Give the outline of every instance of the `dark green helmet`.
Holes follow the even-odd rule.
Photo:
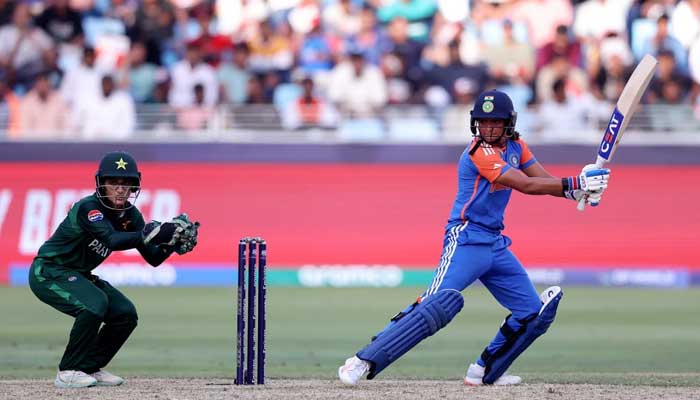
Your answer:
[[[106,153],[101,160],[97,171],[95,175],[96,189],[97,196],[105,207],[113,208],[103,200],[107,198],[104,191],[105,180],[109,178],[124,178],[130,181],[129,190],[133,195],[133,199],[130,195],[130,201],[126,208],[132,207],[141,189],[141,174],[134,158],[128,153],[121,151]]]

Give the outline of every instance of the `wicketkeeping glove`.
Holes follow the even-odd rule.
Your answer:
[[[184,213],[172,219],[171,222],[177,225],[182,229],[177,233],[177,238],[173,246],[175,251],[180,255],[184,254],[193,250],[197,244],[198,230],[200,223],[196,221],[192,223],[187,214]]]
[[[143,243],[148,245],[149,244],[157,246],[173,246],[177,242],[179,234],[183,229],[179,224],[171,222],[162,223],[158,221],[150,221],[144,228],[142,232],[143,236]]]

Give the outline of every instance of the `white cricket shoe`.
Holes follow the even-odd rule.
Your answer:
[[[485,368],[477,364],[470,364],[466,375],[464,379],[464,384],[470,386],[475,386],[484,385],[482,380],[485,372]],[[496,380],[493,385],[503,386],[508,385],[515,385],[521,383],[522,381],[521,377],[507,374],[504,374]]]
[[[362,360],[355,356],[347,359],[343,366],[339,367],[338,371],[338,375],[340,379],[344,384],[351,385],[356,385],[358,382],[370,368],[370,364],[366,361]]]
[[[64,371],[58,371],[56,378],[54,382],[55,386],[59,388],[80,388],[93,386],[97,384],[97,380],[93,377],[81,371],[71,370],[66,370]]]
[[[120,377],[110,373],[104,370],[100,370],[90,375],[97,380],[97,386],[116,386],[121,385],[124,381],[124,379]]]

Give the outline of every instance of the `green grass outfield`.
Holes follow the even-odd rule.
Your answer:
[[[700,386],[700,290],[658,290],[591,288],[566,288],[556,323],[511,368],[531,381],[679,385]],[[384,326],[387,319],[413,300],[420,292],[420,288],[378,289],[314,289],[273,287],[268,289],[267,377],[283,378],[334,378],[339,364],[365,344],[371,335]],[[233,377],[235,365],[235,288],[123,288],[140,312],[139,327],[108,368],[126,376],[171,377]],[[52,378],[73,321],[38,301],[27,288],[0,288],[0,378]],[[491,339],[506,313],[482,287],[465,290],[465,307],[452,323],[383,372],[379,377],[435,379],[461,379],[467,366]]]

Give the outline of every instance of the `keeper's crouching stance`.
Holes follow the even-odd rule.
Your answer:
[[[578,201],[583,197],[591,205],[597,205],[607,185],[610,171],[587,164],[579,175],[561,179],[547,173],[514,129],[517,115],[508,96],[501,91],[488,91],[479,96],[471,113],[471,130],[475,138],[460,158],[458,172],[458,192],[447,225],[440,262],[429,288],[412,304],[391,319],[390,323],[366,346],[339,368],[339,378],[344,383],[355,384],[366,374],[370,380],[420,342],[447,325],[463,307],[462,291],[478,278],[502,306],[510,311],[496,335],[475,362],[469,365],[464,381],[468,385],[508,385],[521,383],[520,377],[505,374],[512,362],[549,328],[555,318],[558,305],[563,295],[561,288],[554,285],[538,295],[525,270],[509,248],[511,240],[502,234],[504,212],[513,189],[532,195],[546,194]]]
[[[85,387],[96,385],[113,386],[122,384],[125,380],[102,369],[107,365],[125,342],[137,325],[137,312],[131,301],[106,281],[90,273],[114,251],[136,248],[145,260],[154,267],[159,265],[173,253],[183,254],[193,250],[196,245],[199,223],[190,221],[185,213],[164,224],[156,221],[146,224],[141,214],[133,204],[140,193],[141,175],[133,158],[128,153],[114,152],[103,156],[96,177],[96,192],[76,202],[52,236],[41,247],[30,268],[29,282],[32,292],[43,302],[75,319],[54,383],[58,388]]]

